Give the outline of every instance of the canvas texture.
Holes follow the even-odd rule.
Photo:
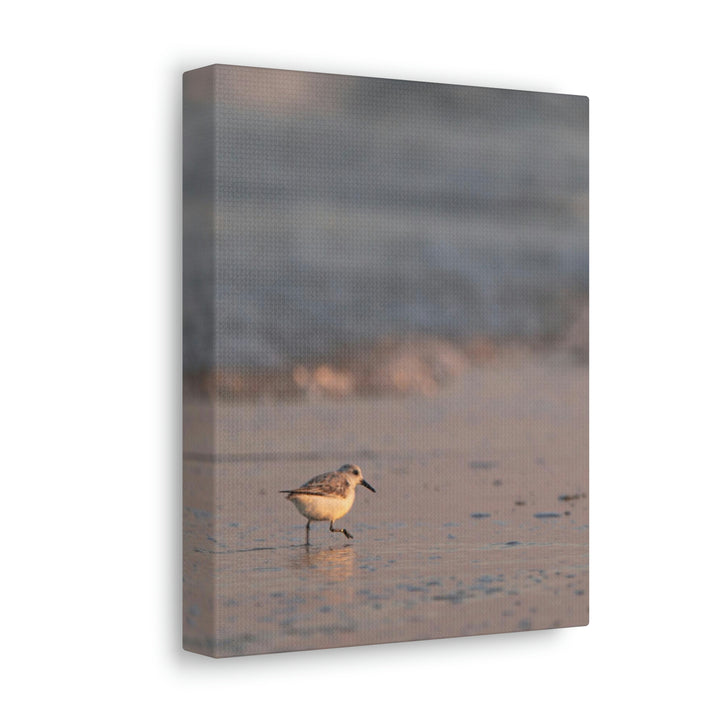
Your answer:
[[[185,73],[183,110],[183,646],[188,650],[219,657],[587,625],[588,619],[588,98],[577,96],[217,65]]]

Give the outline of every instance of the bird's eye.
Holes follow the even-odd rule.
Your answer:
[[[359,473],[357,469],[353,469],[353,474],[358,475]]]

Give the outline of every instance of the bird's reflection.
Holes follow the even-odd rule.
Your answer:
[[[299,549],[290,562],[293,569],[310,570],[319,574],[325,579],[335,581],[344,580],[354,575],[357,559],[356,552],[352,544],[340,547],[317,548],[307,547]]]

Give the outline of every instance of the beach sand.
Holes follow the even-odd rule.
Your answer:
[[[383,397],[211,403],[195,395],[184,402],[184,648],[217,657],[582,625],[588,623],[588,367],[563,353],[526,353],[502,356],[484,366],[471,369],[433,396]],[[297,487],[311,477],[346,463],[357,463],[377,494],[358,488],[354,507],[336,526],[348,528],[354,539],[328,532],[328,523],[313,523],[310,547],[304,546],[305,520],[278,491]]]

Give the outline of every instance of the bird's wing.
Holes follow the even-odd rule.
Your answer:
[[[329,472],[326,472],[314,477],[302,485],[301,488],[309,488],[325,486],[334,482],[337,478],[342,477],[342,474],[336,471]]]
[[[319,495],[323,496],[332,495],[338,495],[344,498],[347,488],[351,485],[343,474],[336,471],[331,471],[314,477],[295,490],[281,491],[286,493],[293,494]]]

